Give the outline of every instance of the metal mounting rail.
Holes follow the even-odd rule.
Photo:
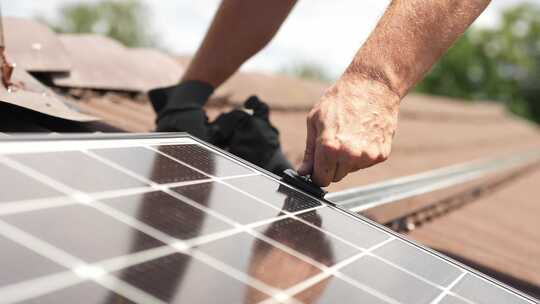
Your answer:
[[[424,194],[465,183],[485,177],[491,174],[529,165],[534,163],[540,161],[540,149],[518,153],[508,156],[485,160],[479,160],[462,164],[446,167],[418,174],[390,180],[365,186],[327,194],[326,199],[333,202],[341,207],[348,209],[354,212],[359,212],[379,206],[396,202]]]

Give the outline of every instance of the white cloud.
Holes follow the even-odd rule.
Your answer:
[[[390,0],[342,0],[338,1],[316,0],[304,0],[299,3],[275,39],[269,46],[246,65],[246,69],[278,70],[287,65],[302,62],[312,62],[320,64],[333,74],[337,74],[344,69],[368,35]],[[177,53],[193,53],[202,39],[220,0],[143,0],[152,10],[153,27],[160,36],[165,46]],[[49,0],[45,1],[25,0],[4,2],[4,14],[28,17],[38,15],[54,17],[59,5],[84,1],[76,0]],[[503,8],[523,2],[519,0],[493,0],[491,5],[475,24],[482,26],[491,26],[497,23],[499,13]],[[98,0],[86,0],[85,2],[94,2]],[[540,4],[540,0],[533,1]]]

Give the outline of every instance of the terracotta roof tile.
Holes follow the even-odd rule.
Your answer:
[[[3,18],[8,59],[19,67],[30,72],[67,72],[71,67],[71,62],[63,45],[54,32],[44,25],[31,20],[11,17]]]

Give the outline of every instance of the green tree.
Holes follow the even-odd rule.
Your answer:
[[[63,33],[94,33],[104,35],[112,38],[120,42],[129,47],[156,46],[157,42],[156,36],[154,32],[150,30],[150,18],[147,7],[137,0],[105,0],[95,3],[86,3],[70,4],[61,8],[60,19],[58,22],[48,22],[55,31]]]
[[[527,3],[510,8],[503,12],[500,24],[494,29],[471,29],[464,35],[434,67],[428,76],[415,88],[420,92],[454,97],[471,100],[486,99],[505,103],[512,112],[540,123],[540,18],[540,7],[533,4]]]

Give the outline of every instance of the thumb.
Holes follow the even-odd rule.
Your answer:
[[[311,174],[313,170],[314,160],[314,156],[316,144],[317,135],[315,126],[308,118],[307,127],[307,133],[306,146],[303,161],[298,171],[299,175],[307,175]]]

